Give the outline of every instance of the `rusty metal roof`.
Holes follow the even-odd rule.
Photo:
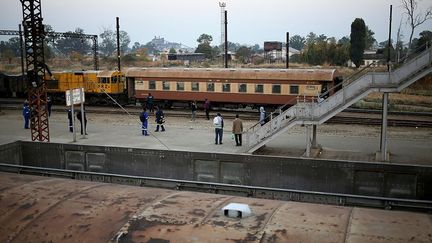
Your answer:
[[[248,198],[222,195],[129,186],[13,174],[0,173],[0,242],[105,242],[110,241],[117,242],[405,242],[409,241],[432,242],[432,222],[430,215],[417,213],[313,204]],[[221,209],[230,202],[248,204],[252,211],[252,216],[243,219],[225,217]]]
[[[218,68],[220,69],[190,68],[129,68],[126,72],[127,77],[155,78],[168,79],[182,78],[186,79],[190,78],[195,79],[227,80],[231,79],[240,80],[272,80],[315,81],[332,81],[340,75],[336,69],[226,69]]]

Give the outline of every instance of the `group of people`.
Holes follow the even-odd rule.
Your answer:
[[[194,122],[196,118],[196,114],[198,107],[197,108],[197,103],[195,100],[191,102],[191,121]],[[210,120],[209,113],[210,113],[210,109],[211,105],[210,106],[210,101],[206,98],[204,102],[204,110],[206,115],[206,119],[209,120]]]
[[[164,126],[165,120],[164,114],[161,108],[157,106],[154,106],[154,108],[156,111],[155,115],[156,119],[155,120],[156,124],[156,128],[155,132],[159,132],[159,127],[161,128],[161,132],[162,132],[166,131]],[[142,124],[141,128],[142,132],[142,135],[147,136],[149,136],[148,129],[148,124],[149,115],[147,111],[147,107],[145,106],[143,106],[143,111],[141,112],[139,117]],[[153,109],[153,105],[152,108]]]
[[[85,109],[84,110],[83,114],[79,109],[76,114],[76,118],[79,120],[81,128],[81,135],[86,134],[84,135],[88,135],[86,131],[87,129],[87,119]],[[72,115],[72,111],[70,108],[68,111],[69,129],[70,132],[73,132],[73,123],[72,119],[73,119]],[[83,123],[84,121],[84,125],[83,127]]]
[[[232,133],[236,143],[236,146],[242,146],[242,142],[243,124],[242,120],[240,119],[238,114],[236,114],[236,118],[233,120],[232,129]],[[217,116],[213,118],[213,123],[215,130],[215,144],[223,144],[222,142],[223,134],[224,120],[220,113],[217,113]]]
[[[29,129],[30,127],[30,118],[31,110],[29,105],[29,101],[26,99],[23,104],[23,111],[22,113],[24,121],[24,129]],[[52,100],[51,96],[48,96],[47,99],[47,108],[48,116],[52,115],[51,114],[52,106]]]
[[[140,113],[139,118],[141,122],[141,131],[143,136],[149,136],[148,128],[149,124],[149,112],[152,113],[154,108],[155,112],[155,116],[156,128],[154,132],[162,132],[166,131],[164,126],[165,120],[164,114],[161,108],[153,104],[153,96],[149,93],[146,100],[145,105],[143,105],[143,111]],[[217,116],[213,118],[213,123],[215,130],[215,144],[222,144],[223,132],[224,124],[224,120],[220,113],[217,113]],[[242,141],[243,125],[242,121],[237,114],[233,122],[232,131],[233,137],[235,140],[237,146],[242,146]],[[191,109],[191,120],[193,123],[196,119],[196,113],[198,109],[196,101],[192,101],[190,105]],[[210,120],[209,114],[210,112],[210,101],[207,99],[205,99],[204,108],[207,120]]]
[[[142,111],[139,117],[142,124],[141,128],[143,136],[149,136],[148,128],[149,122],[149,112],[153,113],[155,109],[155,116],[156,128],[154,132],[163,132],[167,130],[164,128],[165,118],[163,111],[160,107],[153,105],[153,97],[150,92]],[[233,120],[232,133],[236,143],[236,146],[242,146],[242,142],[243,124],[237,113],[235,120]],[[224,120],[219,112],[213,120],[213,124],[215,129],[215,144],[222,144]],[[85,109],[83,113],[79,109],[76,113],[76,118],[79,120],[81,129],[81,134],[87,134],[86,130],[87,124],[87,119]],[[29,130],[29,121],[31,112],[28,101],[26,100],[23,106],[24,128]],[[191,103],[191,109],[192,113],[191,117],[191,121],[195,121],[196,118],[197,106],[196,100]],[[69,131],[73,133],[73,121],[72,110],[68,108]],[[209,120],[210,104],[209,100],[205,98],[204,107],[207,121]],[[264,121],[265,115],[264,107],[260,107],[260,121]],[[48,97],[48,101],[47,105],[49,116],[51,113],[51,108],[52,104],[51,97]]]

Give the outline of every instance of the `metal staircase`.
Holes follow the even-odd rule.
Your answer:
[[[421,78],[432,72],[432,47],[412,58],[393,71],[389,72],[374,72],[374,65],[370,65],[346,80],[338,87],[339,90],[323,101],[319,102],[313,101],[299,100],[297,104],[282,112],[277,116],[271,117],[270,121],[262,126],[258,123],[247,130],[246,135],[246,152],[252,153],[279,135],[283,133],[292,127],[299,124],[310,125],[316,125],[321,124],[372,92],[399,92]],[[327,91],[332,93],[332,90]]]

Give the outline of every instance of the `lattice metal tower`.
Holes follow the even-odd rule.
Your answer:
[[[45,79],[45,72],[47,67],[44,61],[44,27],[42,23],[41,0],[20,0],[23,11],[23,21],[25,46],[27,81],[29,98],[28,98],[30,109],[30,124],[32,141],[42,141],[49,142],[49,125],[47,107],[47,92],[44,77]]]
[[[222,49],[222,53],[224,53],[225,49],[224,51],[225,33],[225,11],[226,3],[224,2],[219,2],[219,5],[221,9],[221,34],[220,45]]]

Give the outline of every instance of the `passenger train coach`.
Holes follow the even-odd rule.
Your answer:
[[[210,100],[213,106],[243,107],[248,106],[255,107],[263,105],[268,106],[277,106],[287,104],[291,105],[296,103],[298,99],[315,99],[320,94],[330,89],[342,81],[337,69],[228,69],[182,68],[130,68],[125,71],[68,71],[52,72],[52,76],[46,75],[45,79],[48,93],[56,103],[64,104],[66,90],[84,88],[86,104],[100,104],[113,103],[107,94],[122,104],[131,103],[137,100],[144,102],[150,92],[154,96],[155,102],[169,107],[179,103],[187,104],[194,100],[201,106],[206,98]],[[27,90],[26,81],[23,81],[22,77],[2,74],[0,78],[0,92],[3,97],[25,97]]]
[[[220,106],[233,105],[239,107],[251,106],[255,107],[260,105],[275,106],[296,103],[296,98],[315,98],[321,93],[330,89],[342,81],[337,70],[333,69],[215,69],[193,68],[130,68],[125,73],[129,97],[144,101],[150,92],[156,100],[163,101],[169,106],[178,101],[196,101],[202,104],[206,98],[210,100],[213,106]]]

